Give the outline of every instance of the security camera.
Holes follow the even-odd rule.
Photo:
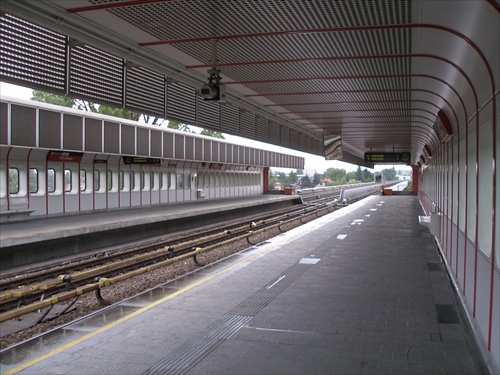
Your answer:
[[[205,100],[218,100],[219,94],[219,88],[217,85],[211,84],[205,84],[200,87],[199,91],[199,95]]]
[[[201,86],[198,91],[199,96],[203,98],[206,101],[215,101],[224,102],[226,95],[226,89],[224,85],[220,84],[209,83]]]

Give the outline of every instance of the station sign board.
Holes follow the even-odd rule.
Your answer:
[[[50,161],[72,162],[80,162],[83,156],[83,153],[79,152],[56,151],[50,151],[47,157],[47,160]]]
[[[157,165],[161,164],[161,158],[138,157],[124,156],[123,158],[124,164],[142,164],[153,165]]]
[[[410,163],[411,154],[407,152],[403,153],[384,153],[370,152],[364,154],[364,158],[365,162],[376,163]]]

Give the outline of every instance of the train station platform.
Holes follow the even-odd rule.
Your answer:
[[[87,253],[100,248],[156,236],[166,235],[173,232],[187,230],[206,225],[219,223],[246,215],[258,214],[271,210],[292,205],[301,198],[296,195],[267,194],[241,197],[226,198],[166,204],[159,206],[114,209],[91,212],[70,214],[46,217],[26,217],[22,220],[1,224],[0,243],[1,258],[0,272],[24,267],[30,262],[45,262],[55,258],[60,259],[68,254]]]
[[[105,310],[2,353],[0,370],[4,374],[319,374],[473,374],[486,373],[476,350],[475,344],[431,235],[417,220],[422,211],[415,196],[371,196],[251,248],[228,259]]]

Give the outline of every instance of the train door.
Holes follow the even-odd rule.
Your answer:
[[[193,201],[198,199],[198,195],[199,183],[198,174],[196,170],[197,169],[191,168],[191,177],[190,175],[191,183],[191,198],[189,198]]]
[[[63,212],[78,212],[80,209],[80,198],[79,175],[80,166],[79,162],[63,162],[64,172],[64,179],[63,202]]]
[[[6,161],[1,165],[3,179],[1,187],[2,205],[2,210],[7,210],[11,211],[18,210],[28,210],[29,206],[29,194],[28,196],[29,186],[28,158],[31,149],[10,149],[6,149],[5,158]],[[4,159],[4,154],[2,154],[2,162]]]
[[[46,170],[47,150],[43,150],[33,149],[29,154],[28,158],[29,176],[29,209],[34,211],[31,215],[45,215],[46,213],[46,178]]]
[[[121,156],[109,156],[107,162],[106,180],[107,208],[115,208],[119,207],[120,178],[120,169],[119,171]]]
[[[118,187],[119,193],[118,192],[119,200],[119,207],[131,207],[131,188],[132,184],[131,177],[131,164],[126,164],[120,163],[119,166],[119,189]]]
[[[107,209],[107,179],[108,175],[107,170],[107,156],[96,156],[94,160],[93,167],[92,175],[93,191],[93,201],[94,209],[96,210]]]
[[[46,200],[46,210],[47,214],[59,214],[64,212],[63,194],[64,188],[64,170],[63,163],[54,161],[47,161],[45,174],[46,176],[45,185],[46,183],[45,190],[47,195]]]
[[[130,184],[130,206],[137,206],[141,205],[141,184],[142,180],[141,175],[141,169],[139,164],[130,164],[130,174],[129,178]]]
[[[159,204],[160,202],[161,184],[162,182],[160,176],[161,178],[160,171],[161,171],[160,166],[156,165],[152,165],[150,169],[150,203],[153,204]]]
[[[80,163],[79,178],[80,200],[80,211],[89,211],[94,209],[93,195],[93,167],[94,155],[85,153]]]
[[[209,176],[209,186],[210,184],[209,192],[209,198],[214,199],[216,196],[215,192],[216,188],[215,179],[215,171],[211,170],[210,169]]]

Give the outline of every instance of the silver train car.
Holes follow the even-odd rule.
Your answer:
[[[304,158],[229,143],[223,140],[78,110],[42,103],[5,97],[0,97],[0,215],[4,222],[23,215],[55,215],[166,204],[204,199],[212,199],[263,194],[268,192],[268,172],[270,166],[301,169],[304,164]]]

